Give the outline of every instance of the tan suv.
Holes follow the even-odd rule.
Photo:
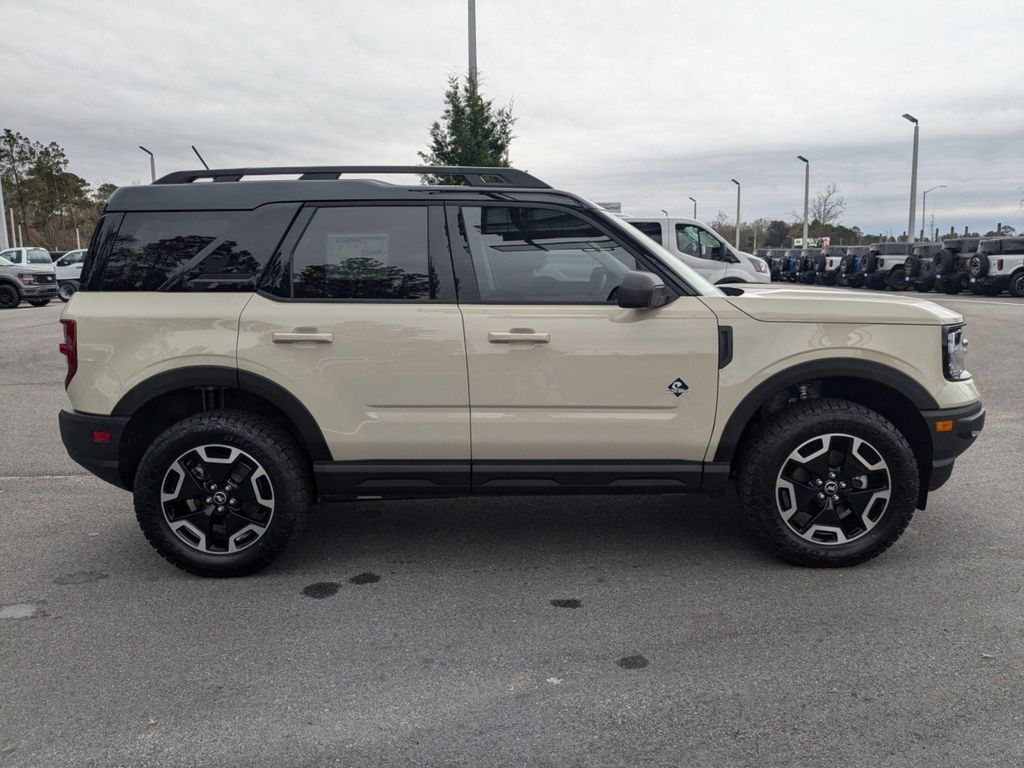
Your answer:
[[[717,288],[622,219],[518,170],[502,168],[322,167],[176,172],[148,186],[122,187],[111,197],[89,247],[80,289],[63,312],[69,408],[59,415],[63,440],[72,458],[102,478],[133,492],[138,520],[152,545],[173,564],[200,575],[246,574],[270,562],[302,528],[309,506],[319,499],[369,499],[477,495],[723,492],[735,478],[741,505],[772,549],[792,563],[823,566],[852,565],[876,556],[895,541],[983,427],[984,411],[965,362],[962,316],[923,300],[771,288]],[[462,183],[448,185],[388,184],[358,176],[422,172]],[[272,174],[298,176],[288,180],[257,180]]]

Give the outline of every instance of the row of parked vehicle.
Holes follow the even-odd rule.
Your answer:
[[[1024,237],[956,237],[937,242],[896,242],[876,243],[866,246],[831,246],[819,248],[761,249],[755,254],[769,262],[771,281],[786,281],[822,285],[836,285],[854,288],[865,287],[898,291],[912,289],[922,292],[938,291],[953,295],[965,291],[992,297],[1008,291],[1013,296],[1024,297]]]
[[[79,287],[86,250],[80,249],[64,252],[55,252],[36,247],[18,247],[0,251],[0,309],[15,308],[24,300],[34,306],[45,306],[55,297],[67,302]]]

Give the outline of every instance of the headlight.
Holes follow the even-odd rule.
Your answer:
[[[26,273],[19,273],[18,276],[19,280],[25,285],[34,285],[37,281],[35,275]]]
[[[769,271],[766,264],[763,260],[755,258],[750,258],[749,260],[753,266],[755,271],[759,273],[765,273]]]
[[[943,355],[944,373],[946,378],[953,381],[961,381],[971,378],[971,374],[966,369],[966,357],[968,342],[964,336],[964,325],[943,327]]]

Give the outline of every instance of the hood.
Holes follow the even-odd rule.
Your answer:
[[[766,287],[758,289],[744,286],[742,296],[731,296],[726,299],[741,311],[757,320],[765,322],[870,323],[920,325],[946,325],[964,321],[960,314],[927,300],[903,295],[853,293],[846,290],[806,290]]]
[[[21,272],[44,273],[50,273],[55,274],[56,270],[55,265],[51,263],[50,265],[44,264],[11,265]]]

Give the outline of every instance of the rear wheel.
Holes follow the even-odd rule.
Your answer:
[[[895,291],[901,291],[906,290],[908,286],[905,278],[906,274],[905,268],[901,267],[897,267],[890,272],[886,279],[886,284],[889,289]]]
[[[766,420],[748,439],[740,458],[738,485],[741,502],[755,530],[780,558],[799,565],[825,567],[856,565],[879,555],[896,541],[910,522],[915,508],[919,483],[917,464],[911,446],[891,422],[868,408],[844,400],[822,399],[800,402]]]
[[[77,292],[79,286],[76,281],[69,281],[60,283],[58,291],[58,295],[61,300],[67,303],[73,295]]]
[[[136,473],[134,497],[136,516],[149,542],[165,559],[182,569],[201,576],[243,576],[264,567],[283,552],[291,539],[301,533],[314,494],[307,459],[292,438],[277,425],[261,417],[241,411],[212,411],[180,421],[161,434],[146,451]]]
[[[17,307],[20,302],[20,295],[18,291],[15,287],[8,285],[0,285],[0,309],[9,309]]]
[[[1016,297],[1024,297],[1024,272],[1020,272],[1012,277],[1009,286],[1009,292]]]

